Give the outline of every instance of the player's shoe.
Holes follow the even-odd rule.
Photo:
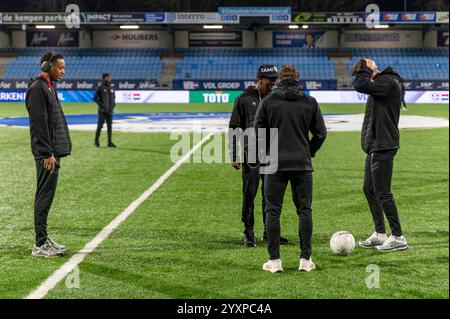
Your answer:
[[[60,257],[64,255],[64,251],[60,250],[56,248],[47,240],[46,240],[43,245],[39,246],[41,247],[34,246],[32,250],[32,256],[37,257],[45,257],[49,258],[54,257]]]
[[[249,232],[245,234],[244,239],[244,246],[247,247],[256,247],[255,234],[253,232]]]
[[[393,251],[404,250],[408,249],[408,246],[406,240],[404,236],[401,236],[397,237],[392,235],[383,243],[385,244],[376,247],[378,251],[383,252],[388,252]]]
[[[280,259],[276,260],[268,260],[267,262],[263,264],[262,269],[266,271],[270,271],[271,273],[282,272],[283,272],[282,263]]]
[[[311,258],[308,259],[302,258],[301,257],[299,267],[299,271],[304,271],[309,272],[315,269],[316,269],[316,267],[314,263]]]
[[[108,147],[112,148],[116,148],[117,147],[114,143],[110,142],[109,144],[108,142]]]
[[[47,237],[47,239],[55,248],[64,252],[66,251],[66,246],[61,244],[59,244],[52,239],[53,238]]]
[[[364,241],[360,241],[359,244],[360,247],[365,248],[373,248],[377,246],[383,245],[387,238],[386,234],[382,234],[375,232],[369,237],[369,238]]]

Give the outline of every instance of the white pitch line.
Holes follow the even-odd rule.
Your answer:
[[[198,149],[214,134],[212,132],[206,136],[181,158],[167,171],[148,189],[137,199],[131,203],[128,207],[106,226],[88,243],[79,251],[49,277],[36,289],[27,296],[26,299],[41,299],[46,296],[48,292],[52,289],[79,265],[89,253],[93,251],[124,221],[134,212],[137,207],[141,204],[156,190],[161,186],[168,177],[172,174]]]

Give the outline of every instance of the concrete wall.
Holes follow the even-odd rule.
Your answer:
[[[257,32],[256,39],[256,48],[271,48],[272,46],[272,31],[260,31],[262,32]]]
[[[242,47],[245,48],[254,48],[256,43],[255,34],[255,32],[251,31],[243,31],[242,34]]]
[[[17,48],[22,48],[26,47],[26,32],[24,31],[12,31],[12,47]]]
[[[437,32],[436,30],[432,30],[424,33],[424,47],[426,48],[430,48],[437,47]]]
[[[0,31],[0,48],[6,48],[10,47],[11,44],[10,37],[7,31]]]
[[[187,31],[175,31],[174,34],[175,38],[174,43],[174,47],[177,48],[188,48],[189,46],[189,32]]]
[[[330,31],[326,31],[322,38],[319,40],[319,44],[318,47],[333,48],[335,48],[339,46],[339,31],[335,30],[328,30]]]
[[[91,33],[87,31],[81,30],[79,34],[79,47],[82,48],[91,48],[92,46],[92,44]]]

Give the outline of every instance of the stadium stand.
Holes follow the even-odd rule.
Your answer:
[[[266,48],[256,49],[234,48],[190,48],[188,49],[176,49],[176,53],[182,57],[176,65],[175,79],[253,79],[258,65],[269,63],[279,66],[286,63],[294,64],[300,71],[300,79],[336,79],[335,65],[329,55],[338,49],[315,48],[311,49],[299,48]],[[52,48],[64,54],[66,59],[66,74],[65,79],[84,80],[99,79],[103,72],[111,72],[116,79],[161,79],[165,62],[160,57],[162,53],[168,53],[171,49],[158,49],[154,48],[136,49],[111,48],[107,49],[61,48]],[[353,64],[361,58],[371,58],[376,61],[380,69],[391,66],[398,70],[404,79],[439,80],[449,79],[448,48],[383,48],[379,49],[367,48],[345,48],[338,51],[346,52],[352,57],[348,59],[347,64],[349,73]],[[28,79],[36,74],[36,57],[51,48],[1,48],[0,53],[18,55],[7,67],[3,75],[2,79]]]
[[[64,54],[66,62],[66,79],[100,79],[103,72],[109,72],[113,74],[115,78],[126,79],[160,79],[163,65],[159,55],[164,49],[106,49],[58,48],[57,51]],[[27,79],[36,75],[36,57],[51,48],[24,48],[14,50],[19,55],[6,69],[3,76],[4,79]]]
[[[363,58],[370,58],[376,61],[379,69],[381,70],[390,65],[399,72],[404,79],[411,80],[417,79],[424,80],[443,80],[448,79],[449,75],[448,48],[423,48],[425,49],[413,48],[377,49],[362,48],[348,49],[353,54],[352,58],[348,63],[349,72],[354,63]]]
[[[227,48],[223,49],[215,48],[191,48],[177,51],[184,53],[184,59],[178,63],[176,73],[176,79],[185,79],[189,78],[202,79],[254,79],[257,67],[261,64],[274,64],[278,66],[289,63],[295,65],[300,71],[300,75],[301,79],[335,79],[334,65],[327,56],[328,52],[335,49],[324,49],[320,48],[310,49],[277,48],[261,49],[247,49]]]

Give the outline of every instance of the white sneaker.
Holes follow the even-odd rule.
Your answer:
[[[43,245],[39,246],[41,247],[34,246],[32,250],[32,256],[37,257],[45,257],[49,258],[56,257],[60,257],[64,255],[64,251],[57,249],[47,240],[46,240]]]
[[[309,272],[315,269],[316,269],[316,267],[314,263],[311,258],[309,259],[301,258],[300,260],[299,271],[304,271]]]
[[[400,236],[398,237],[391,235],[384,243],[383,245],[379,246],[376,247],[378,251],[385,252],[393,251],[404,250],[408,249],[408,246],[406,240],[404,236]]]
[[[262,269],[266,271],[270,271],[271,273],[282,272],[283,272],[282,263],[280,259],[276,260],[269,260],[265,263],[263,265]]]
[[[64,252],[66,251],[66,246],[59,244],[52,239],[53,238],[47,237],[47,239],[53,246],[55,248]]]
[[[359,244],[360,247],[365,248],[372,248],[378,246],[383,245],[387,238],[386,234],[382,234],[380,233],[374,232],[369,238],[364,241],[360,241]]]

